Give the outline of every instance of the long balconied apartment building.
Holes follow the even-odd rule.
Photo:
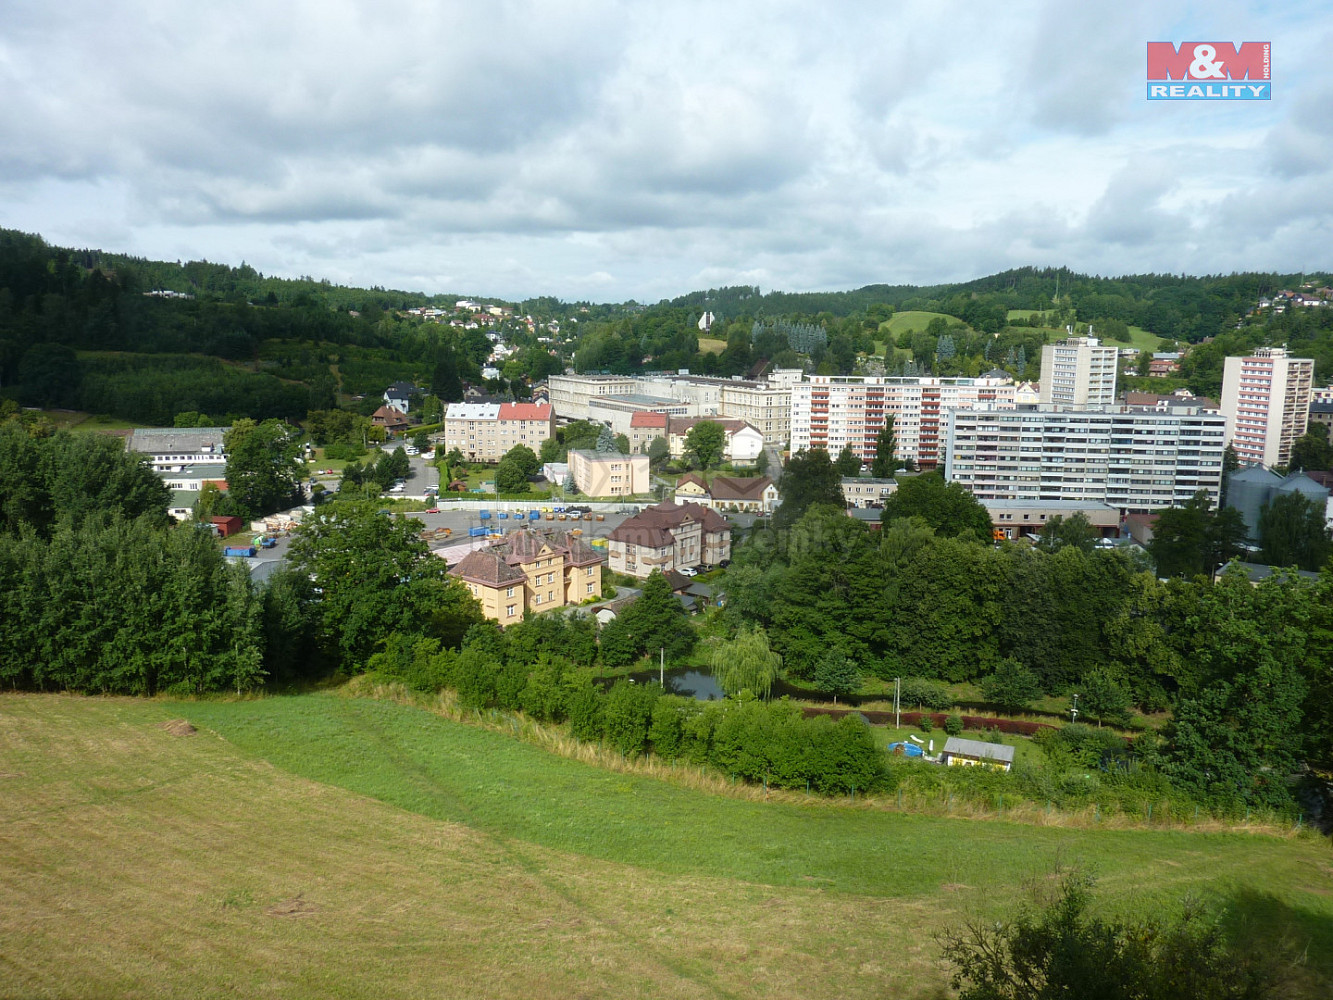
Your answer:
[[[876,440],[889,414],[893,416],[897,458],[932,467],[939,463],[948,412],[984,405],[1013,409],[1017,389],[1008,374],[977,377],[815,376],[791,387],[791,451],[822,448],[835,457],[846,444],[865,463],[875,458]]]
[[[1074,500],[1109,504],[1125,512],[1147,512],[1182,504],[1203,489],[1215,505],[1219,498],[1227,418],[1207,403],[1159,408],[1116,406],[1076,408],[1045,404],[1005,410],[994,406],[952,410],[947,416],[945,475],[983,500]]]

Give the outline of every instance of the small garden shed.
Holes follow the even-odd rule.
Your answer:
[[[1005,771],[1011,770],[1014,757],[1014,748],[1010,746],[949,736],[941,754],[941,761],[949,766],[982,766]]]

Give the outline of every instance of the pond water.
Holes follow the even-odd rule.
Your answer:
[[[705,701],[722,699],[726,695],[707,669],[698,667],[677,667],[665,672],[665,690],[670,693]],[[793,687],[781,680],[774,683],[772,697],[787,695],[813,701],[833,700],[817,692]],[[659,672],[654,670],[632,674],[627,678],[637,683],[651,683],[659,681]]]

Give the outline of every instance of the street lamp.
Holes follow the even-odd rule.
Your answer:
[[[1072,695],[1072,705],[1070,710],[1071,718],[1071,723],[1075,723],[1079,713],[1077,707],[1078,694],[1076,693]]]

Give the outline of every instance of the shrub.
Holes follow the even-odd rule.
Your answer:
[[[917,724],[923,733],[928,733],[934,730],[934,719],[929,715],[922,715]]]
[[[962,717],[956,714],[950,714],[946,720],[944,726],[945,733],[951,736],[960,736],[964,729]]]
[[[954,700],[946,685],[940,682],[921,678],[910,677],[901,680],[900,703],[904,706],[910,705],[936,711],[945,710],[953,706]]]
[[[581,678],[572,686],[566,702],[566,710],[570,724],[571,734],[578,739],[588,741],[600,740],[602,733],[602,697],[587,676]]]
[[[644,752],[648,738],[654,705],[662,690],[657,685],[643,685],[621,682],[614,685],[602,699],[602,726],[609,743],[627,757],[636,757]]]

